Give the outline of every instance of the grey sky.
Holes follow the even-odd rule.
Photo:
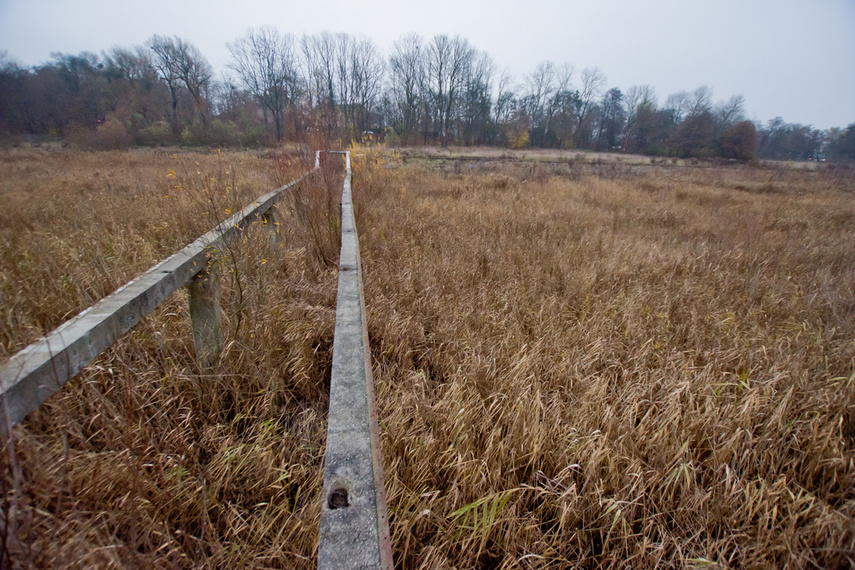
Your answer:
[[[178,35],[191,41],[204,53],[220,76],[229,58],[225,43],[243,35],[250,26],[269,25],[298,36],[323,31],[363,33],[374,39],[385,54],[396,38],[412,30],[427,38],[436,33],[460,34],[493,57],[500,69],[507,67],[519,81],[543,59],[574,64],[577,70],[598,65],[610,84],[624,90],[634,84],[653,84],[661,104],[669,93],[709,85],[717,102],[739,93],[745,97],[747,117],[765,122],[777,115],[792,123],[810,124],[821,129],[855,123],[855,0],[816,0],[811,2],[790,0],[652,0],[645,2],[626,0],[543,1],[531,0],[434,0],[411,3],[391,0],[205,0],[156,0],[127,2],[120,0],[0,0],[0,49],[23,65],[34,65],[49,60],[51,52],[77,53],[84,50],[100,53],[113,45],[128,46],[141,44],[153,34]]]

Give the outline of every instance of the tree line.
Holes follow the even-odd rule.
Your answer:
[[[299,38],[262,26],[226,44],[231,54],[229,73],[218,80],[204,55],[185,38],[154,35],[143,46],[111,48],[100,56],[86,52],[75,55],[55,53],[50,61],[28,69],[16,64],[4,54],[0,55],[0,139],[15,140],[25,137],[61,137],[94,148],[119,148],[133,145],[204,144],[254,146],[319,136],[346,141],[378,137],[393,145],[487,145],[514,148],[564,148],[683,157],[765,158],[788,160],[855,160],[855,125],[824,131],[776,118],[763,124],[746,120],[741,95],[715,102],[709,86],[670,94],[660,103],[653,86],[610,87],[599,68],[574,69],[573,65],[544,61],[520,79],[499,70],[491,55],[472,46],[466,38],[439,34],[427,39],[414,34],[403,35],[386,55],[366,36],[326,32]]]

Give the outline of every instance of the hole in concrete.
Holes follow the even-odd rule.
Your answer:
[[[347,507],[349,506],[348,493],[346,488],[336,488],[329,494],[328,503],[330,509],[335,509]]]

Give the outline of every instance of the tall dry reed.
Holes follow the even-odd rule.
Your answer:
[[[354,182],[395,559],[399,567],[847,567],[855,544],[855,316],[854,181],[845,174],[753,168],[703,169],[571,164],[454,162],[448,169],[400,167],[392,156],[359,151]],[[314,567],[335,299],[336,199],[342,172],[331,168],[280,209],[280,234],[274,244],[257,224],[218,260],[228,334],[225,352],[213,372],[196,368],[185,297],[178,293],[17,428],[0,461],[0,559],[16,567]],[[2,156],[0,191],[9,206],[0,225],[4,355],[14,351],[201,233],[221,217],[304,168],[280,156],[143,151],[93,154],[10,151]]]
[[[274,242],[261,224],[254,225],[214,261],[222,288],[227,335],[223,354],[213,370],[199,370],[194,359],[185,292],[175,294],[17,428],[0,457],[0,566],[44,568],[135,567],[312,567],[316,541],[335,301],[336,272],[314,254],[317,245],[286,202],[279,206],[279,232]],[[16,238],[11,228],[3,234],[16,247],[5,250],[3,314],[33,325],[8,324],[7,351],[17,347],[179,247],[264,192],[308,168],[285,157],[242,154],[161,154],[137,151],[126,153],[9,156],[4,166],[34,173],[42,184],[3,188],[7,196],[22,196],[8,219],[28,235]],[[322,188],[341,186],[340,170],[313,176],[300,190],[308,196],[323,196]],[[59,255],[50,246],[60,241],[68,255]],[[52,216],[33,223],[46,209]]]
[[[855,563],[855,228],[852,178],[744,167],[727,169],[662,169],[595,176],[572,171],[558,178],[537,164],[501,168],[453,164],[454,174],[412,168],[382,180],[360,218],[370,338],[375,362],[389,508],[397,564],[405,568],[580,567],[846,567]]]

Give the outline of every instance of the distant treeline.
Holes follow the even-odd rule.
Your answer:
[[[599,68],[579,69],[545,60],[521,79],[499,71],[490,55],[474,48],[464,37],[437,35],[427,40],[413,34],[402,36],[384,56],[369,37],[327,33],[299,38],[268,28],[256,28],[227,45],[232,55],[228,74],[218,81],[202,52],[182,38],[154,36],[143,47],[113,47],[102,55],[54,53],[50,61],[30,69],[19,66],[5,54],[0,54],[0,138],[9,141],[42,137],[61,138],[88,148],[122,148],[133,145],[204,145],[259,146],[283,140],[303,141],[315,136],[342,140],[381,139],[392,145],[484,145],[514,148],[570,148],[684,157],[719,157],[743,160],[759,159],[855,161],[855,125],[824,131],[774,118],[765,125],[745,120],[742,95],[715,103],[707,86],[671,94],[661,103],[650,85],[611,89]]]

